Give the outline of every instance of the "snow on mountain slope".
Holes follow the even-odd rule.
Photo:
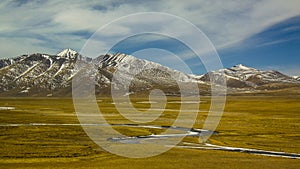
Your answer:
[[[289,83],[296,84],[300,82],[293,78],[283,74],[277,71],[272,70],[266,71],[256,69],[239,64],[232,67],[211,72],[210,72],[202,77],[201,79],[205,81],[209,81],[209,76],[210,76],[214,79],[218,79],[223,73],[226,78],[228,87],[240,88],[247,87],[251,87],[256,88],[260,86],[272,83]]]
[[[0,59],[0,96],[44,96],[51,95],[64,96],[66,95],[71,96],[72,90],[72,80],[81,70],[85,73],[87,78],[94,79],[95,83],[96,94],[104,93],[109,94],[111,89],[118,90],[129,93],[146,93],[154,89],[160,89],[169,95],[178,95],[180,94],[191,95],[195,94],[195,88],[190,85],[195,85],[199,87],[200,93],[209,94],[210,90],[210,85],[217,85],[223,82],[225,76],[227,86],[231,91],[240,90],[250,91],[294,87],[300,84],[299,77],[289,77],[277,71],[264,71],[242,65],[237,65],[230,68],[213,71],[203,75],[189,75],[150,61],[139,59],[133,56],[119,53],[102,55],[94,59],[85,57],[70,49],[66,49],[55,55],[42,54],[38,53],[7,59]],[[97,71],[87,72],[84,67],[92,67]]]
[[[85,72],[91,77],[95,77],[97,90],[99,92],[100,88],[109,87],[112,80],[113,82],[112,88],[120,89],[126,85],[137,91],[143,91],[155,88],[161,88],[168,89],[169,93],[174,93],[178,92],[177,82],[184,83],[198,83],[199,81],[192,76],[179,72],[156,63],[136,58],[132,56],[118,53],[116,54],[112,54],[102,55],[93,60],[91,58],[85,57],[70,49],[65,49],[56,55],[40,54],[23,55],[12,59],[0,60],[1,65],[0,72],[0,94],[7,92],[14,95],[36,95],[42,95],[51,94],[56,91],[63,90],[66,92],[71,93],[71,85],[72,79],[78,71],[75,64],[95,66],[98,71],[96,74],[90,74],[90,72]],[[117,80],[118,81],[113,81],[112,77]]]
[[[186,86],[190,83],[204,83],[196,79],[195,77],[172,69],[150,61],[139,59],[133,56],[119,53],[114,54],[108,54],[100,56],[94,60],[97,60],[96,64],[100,67],[103,73],[110,73],[110,78],[112,81],[112,87],[119,90],[123,90],[127,92],[128,88],[130,88],[136,92],[147,91],[155,88],[159,88],[169,93],[171,90],[176,91],[175,93],[179,94],[178,85]],[[181,92],[185,91],[192,92],[185,89]]]
[[[26,56],[27,58],[27,55],[23,55],[15,58],[4,59],[0,59],[0,69],[2,69],[3,68],[11,65],[18,61],[25,59]]]
[[[80,55],[76,53],[68,50],[69,53],[63,52],[67,50],[65,50],[58,55],[39,54],[39,53],[27,55],[23,55],[12,59],[9,63],[7,59],[0,60],[2,66],[0,69],[0,93],[6,92],[13,93],[13,95],[17,95],[27,93],[35,94],[39,95],[41,92],[43,96],[44,95],[63,88],[70,87],[70,77],[73,76],[75,62]]]
[[[77,52],[71,49],[64,49],[64,50],[58,53],[57,56],[65,58],[75,59],[77,55],[79,55]]]
[[[137,74],[143,70],[150,70],[157,71],[159,70],[167,72],[177,80],[183,82],[200,82],[195,80],[194,76],[189,75],[172,69],[164,66],[160,64],[153,62],[141,59],[139,59],[133,56],[119,53],[116,54],[111,54],[103,55],[96,59],[100,61],[96,64],[99,64],[101,68],[112,67],[113,67],[124,74],[130,75],[134,75]]]
[[[63,50],[56,55],[57,57],[57,59],[62,58],[73,60],[78,60],[76,59],[88,62],[91,62],[92,60],[92,58],[82,56],[82,55],[75,51],[71,49],[65,49]]]
[[[300,81],[300,76],[292,76],[293,78],[299,81]]]

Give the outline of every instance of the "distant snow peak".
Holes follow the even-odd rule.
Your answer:
[[[227,87],[238,88],[252,87],[253,88],[261,87],[262,88],[264,87],[269,89],[270,84],[273,84],[273,86],[275,86],[274,84],[284,84],[282,83],[291,84],[299,84],[299,79],[290,77],[283,74],[277,71],[270,70],[268,71],[260,70],[242,65],[241,63],[230,68],[224,69],[222,69],[215,71],[210,72],[202,77],[201,79],[205,81],[209,81],[209,76],[213,78],[214,78],[216,82],[220,77],[220,73],[224,73],[225,76],[227,81]]]
[[[58,53],[57,56],[67,58],[74,59],[78,54],[79,53],[71,49],[64,49],[64,50]]]
[[[296,80],[300,81],[300,76],[292,76],[292,78],[296,79]]]
[[[240,64],[238,64],[232,67],[231,68],[231,69],[238,70],[256,70],[254,68],[248,67],[244,65]]]

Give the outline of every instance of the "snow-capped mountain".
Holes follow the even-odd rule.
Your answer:
[[[75,51],[71,49],[65,49],[63,50],[57,54],[56,53],[57,58],[63,58],[72,60],[76,60],[76,59],[85,61],[90,62],[92,61],[92,58],[82,56],[82,55]]]
[[[155,88],[159,88],[168,94],[172,94],[176,95],[180,93],[178,86],[178,84],[184,86],[189,86],[190,83],[202,83],[202,81],[197,80],[194,76],[183,73],[150,61],[139,59],[133,56],[120,53],[114,54],[108,54],[100,56],[93,61],[99,68],[100,73],[104,75],[110,80],[112,81],[112,87],[119,90],[119,92],[124,92],[123,94],[127,93],[129,87],[129,92],[136,93],[144,92],[150,91]],[[186,92],[191,92],[188,88],[183,91]],[[181,94],[184,94],[182,89]]]
[[[94,77],[96,88],[96,94],[109,94],[112,89],[117,90],[122,94],[146,94],[153,89],[160,89],[169,95],[177,95],[181,94],[188,95],[196,94],[190,84],[199,86],[200,94],[209,94],[210,85],[217,85],[225,78],[229,92],[242,91],[256,91],[268,89],[273,90],[280,88],[287,88],[296,86],[300,87],[300,82],[299,77],[289,77],[277,71],[264,71],[242,65],[237,65],[230,68],[218,70],[202,75],[191,75],[183,73],[150,61],[139,59],[133,56],[119,53],[102,55],[94,59],[85,57],[73,50],[66,49],[55,55],[37,53],[28,55],[22,55],[18,57],[7,59],[0,59],[0,96],[71,96],[72,90],[72,79],[77,76],[78,72],[82,71],[83,67],[94,67],[97,72],[88,72],[87,78]]]
[[[42,95],[52,94],[53,91],[64,88],[68,86],[71,79],[75,61],[74,57],[68,57],[55,55],[51,55],[36,53],[37,54],[24,55],[11,59],[10,58],[11,62],[4,62],[7,64],[2,64],[0,71],[0,93],[5,95],[5,93],[9,93],[9,95],[25,95],[29,94],[32,95],[36,94],[43,93]]]
[[[57,56],[67,58],[69,58],[72,59],[70,58],[75,59],[79,54],[79,53],[71,49],[64,49],[64,50],[58,53]]]
[[[0,70],[3,66],[4,67],[8,66],[24,58],[25,57],[27,56],[25,55],[20,56],[15,58],[5,59],[0,59]]]
[[[141,59],[139,59],[133,56],[119,53],[116,54],[111,54],[103,55],[97,58],[99,67],[104,68],[114,67],[116,69],[125,77],[122,78],[126,79],[130,77],[128,76],[135,75],[140,73],[144,73],[146,72],[141,72],[141,70],[147,70],[151,72],[152,70],[152,79],[155,78],[160,77],[162,76],[158,74],[163,72],[165,73],[169,73],[174,79],[176,76],[176,80],[182,82],[196,82],[196,79],[192,76],[172,69],[164,66],[157,63]],[[157,76],[153,76],[153,73],[157,74],[157,75]],[[160,70],[159,72],[155,70]]]
[[[299,81],[300,81],[300,76],[292,76],[293,78]]]
[[[267,70],[267,71],[255,69],[255,68],[245,66],[241,64],[239,64],[230,68],[222,69],[205,74],[201,79],[201,80],[205,81],[209,81],[210,77],[214,79],[218,79],[222,75],[224,75],[226,79],[228,88],[229,87],[236,88],[258,88],[256,89],[265,88],[271,88],[270,84],[278,84],[277,88],[279,84],[299,84],[300,81],[292,77],[283,74],[277,71],[273,70]]]
[[[0,60],[0,95],[15,95],[28,96],[37,95],[35,96],[67,95],[71,95],[71,83],[73,78],[79,70],[75,65],[79,63],[83,67],[86,65],[95,66],[98,71],[94,74],[88,76],[94,76],[96,81],[96,93],[108,93],[111,86],[117,89],[123,90],[122,88],[127,85],[132,92],[140,92],[156,88],[160,88],[166,90],[166,93],[173,94],[178,94],[179,90],[176,84],[177,82],[184,83],[198,83],[198,81],[192,76],[176,71],[153,62],[139,59],[129,55],[121,54],[110,54],[102,55],[92,60],[91,58],[85,57],[73,50],[69,49],[66,49],[55,55],[52,55],[36,53],[37,54],[24,55],[11,59],[4,59]],[[119,77],[113,80],[112,76]]]

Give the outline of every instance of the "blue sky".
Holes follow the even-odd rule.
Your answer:
[[[300,75],[300,16],[294,16],[296,17],[289,18],[280,22],[270,26],[265,29],[264,30],[249,37],[237,45],[230,48],[224,49],[219,51],[223,64],[226,65],[241,63],[247,65],[262,69],[270,69],[279,70],[287,74],[292,75]]]
[[[162,0],[157,0],[148,2],[133,0],[124,1],[110,0],[93,1],[77,0],[70,2],[54,0],[50,1],[37,1],[17,0],[13,1],[0,1],[0,58],[14,57],[19,55],[39,52],[54,54],[65,48],[69,48],[80,51],[90,36],[102,26],[120,17],[138,12],[166,12],[184,18],[192,23],[205,33],[217,50],[225,68],[239,63],[265,70],[272,69],[278,70],[289,75],[300,75],[300,1],[288,0],[284,1],[278,0],[232,0],[220,1],[192,0],[184,1],[176,0],[167,2]],[[179,70],[184,70],[181,66],[183,61],[195,73],[200,74],[205,72],[200,60],[195,57],[191,57],[192,53],[188,47],[171,37],[152,35],[145,35],[141,37],[131,37],[113,48],[125,53],[132,53],[141,58],[152,60]],[[123,36],[135,30],[125,24],[121,24],[108,32],[104,41],[98,46],[103,52],[107,50],[112,39],[118,36]],[[136,20],[130,24],[141,24],[145,22],[161,23],[159,29],[166,29],[166,26],[177,26],[179,31],[185,33],[180,26],[164,20],[154,22],[150,19]],[[144,53],[137,50],[148,48],[157,48]],[[179,60],[169,53],[184,55]],[[163,49],[170,52],[163,52],[155,49]]]

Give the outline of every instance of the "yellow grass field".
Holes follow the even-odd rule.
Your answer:
[[[162,154],[153,157],[136,159],[122,157],[106,152],[89,138],[80,125],[75,112],[72,99],[68,98],[0,98],[0,168],[100,168],[170,168],[228,168],[232,169],[255,168],[300,168],[300,159],[292,159],[280,157],[273,157],[220,150],[193,149],[176,147]],[[300,154],[300,97],[276,96],[272,97],[264,96],[228,96],[223,116],[216,131],[218,132],[207,141],[215,145],[266,150]],[[107,121],[112,124],[129,124],[130,121],[119,116],[109,98],[100,98],[99,107],[104,114],[116,116],[108,116]],[[153,134],[158,134],[163,131],[156,129],[135,128],[115,126],[114,129],[127,136],[141,136]],[[198,117],[193,128],[201,128],[206,117],[210,104],[210,97],[202,97]],[[171,126],[177,115],[177,111],[165,111],[155,123],[155,125]],[[151,104],[137,104],[147,98],[132,98],[132,104],[138,109],[148,109]],[[187,143],[198,143],[198,138],[187,136],[179,145]],[[176,110],[180,108],[178,104],[168,105],[168,110]],[[167,100],[178,101],[177,97],[171,97]],[[60,124],[75,124],[73,125],[58,125]],[[14,107],[10,111],[8,107]]]

